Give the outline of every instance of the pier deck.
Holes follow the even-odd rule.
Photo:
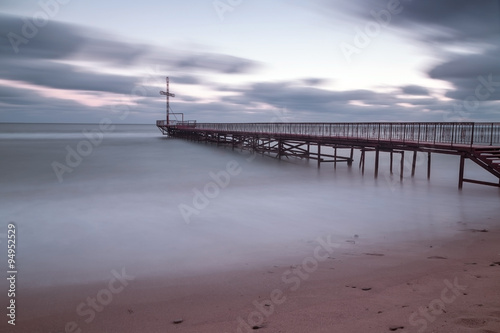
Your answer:
[[[317,160],[318,166],[326,162],[333,162],[335,166],[339,162],[346,162],[350,167],[353,162],[353,150],[358,148],[361,152],[360,168],[364,171],[365,152],[375,152],[375,177],[379,176],[379,152],[389,152],[391,156],[391,173],[394,153],[401,154],[401,179],[403,175],[404,151],[413,152],[412,177],[415,173],[417,152],[428,152],[428,177],[430,177],[430,169],[431,153],[460,155],[459,188],[463,188],[463,183],[467,182],[500,187],[500,127],[500,123],[474,123],[470,122],[450,123],[280,123],[217,123],[169,122],[160,119],[157,123],[158,128],[166,135],[200,141],[212,142],[252,150],[279,158],[292,156]],[[468,179],[464,178],[465,159],[470,159],[494,176],[499,179],[497,183]],[[338,149],[351,149],[348,156],[337,155]],[[333,153],[325,153],[325,147],[333,147]]]

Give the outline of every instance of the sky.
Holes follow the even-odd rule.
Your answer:
[[[118,123],[148,124],[165,118],[165,97],[158,92],[165,89],[165,77],[170,77],[171,107],[173,112],[184,113],[185,119],[203,122],[330,122],[427,121],[438,122],[459,121],[500,122],[500,0],[266,0],[200,0],[178,1],[158,0],[126,1],[106,0],[1,0],[0,5],[0,122],[57,123],[98,123],[106,118]]]

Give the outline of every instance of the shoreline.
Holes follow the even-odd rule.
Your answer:
[[[168,278],[158,277],[110,280],[109,282],[19,290],[19,309],[15,327],[2,323],[0,327],[6,327],[8,332],[24,331],[37,332],[140,332],[250,332],[258,330],[264,332],[360,332],[364,331],[433,332],[469,332],[474,328],[496,333],[500,328],[500,228],[469,229],[465,226],[460,232],[451,238],[377,243],[364,242],[362,238],[347,241],[331,253],[313,246],[309,256],[271,259],[267,265],[188,277]]]

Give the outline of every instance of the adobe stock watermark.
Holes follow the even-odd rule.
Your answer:
[[[226,12],[233,12],[235,8],[239,6],[243,3],[243,0],[217,0],[213,1],[213,6],[218,16],[221,21],[224,21]]]
[[[77,321],[71,321],[66,323],[63,331],[55,332],[53,333],[81,333],[84,331],[82,327],[84,323],[88,325],[94,321],[98,313],[102,312],[113,300],[115,296],[123,292],[130,282],[135,280],[135,277],[129,275],[125,272],[125,268],[122,268],[121,272],[114,270],[111,271],[112,276],[105,288],[100,289],[95,295],[94,297],[89,297],[76,306],[76,314],[83,320],[82,324]]]
[[[84,157],[86,157],[92,154],[93,150],[102,143],[105,133],[112,132],[115,128],[112,122],[109,118],[104,118],[99,124],[98,129],[94,129],[90,131],[85,128],[82,132],[83,136],[88,140],[80,140],[73,149],[70,145],[66,145],[66,154],[64,163],[57,161],[53,161],[51,164],[53,170],[59,182],[62,183],[64,179],[63,177],[65,173],[70,173],[82,163]]]
[[[458,278],[455,277],[454,281],[444,280],[445,289],[443,288],[438,298],[436,298],[429,303],[426,307],[420,307],[417,312],[412,313],[409,318],[409,322],[412,327],[419,327],[417,332],[422,333],[428,328],[429,323],[433,323],[437,318],[437,317],[446,312],[446,307],[454,302],[457,298],[463,294],[467,287],[467,286],[459,284]]]
[[[392,174],[388,171],[384,171],[384,179],[393,193],[396,189],[397,185],[402,184],[405,180],[413,178],[412,174],[413,152],[411,151],[406,151],[404,155],[403,167],[403,171],[401,171],[400,164],[396,168],[395,172]],[[426,165],[428,161],[428,154],[423,152],[417,152],[417,155],[415,163],[415,169],[417,169],[421,166]],[[395,159],[392,163],[397,163]],[[393,154],[398,155],[398,152]],[[400,173],[403,172],[403,177]]]
[[[66,153],[64,162],[54,161],[50,164],[60,184],[64,181],[64,174],[71,173],[82,163],[84,158],[92,154],[93,150],[102,144],[105,134],[113,132],[116,127],[110,118],[104,117],[99,123],[95,129],[91,130],[84,129],[81,134],[86,138],[81,140],[73,147],[69,145],[65,146]],[[150,80],[157,77],[158,64],[156,70],[150,71],[145,79],[143,79],[142,85],[135,85],[130,94],[123,98],[120,104],[115,104],[110,106],[110,110],[117,115],[119,121],[124,121],[129,115],[131,110],[129,104],[132,103],[134,98],[142,98],[148,96],[148,90],[145,86],[150,86]],[[153,83],[161,82],[156,78]]]
[[[362,50],[369,46],[373,40],[381,34],[383,28],[386,28],[390,23],[394,15],[398,15],[404,10],[400,0],[389,0],[385,9],[379,11],[371,10],[370,13],[373,19],[369,21],[361,28],[357,26],[355,29],[355,34],[351,43],[342,42],[339,46],[348,64],[352,62],[352,56],[355,54],[360,54]],[[413,0],[403,0],[408,2]]]
[[[272,109],[274,116],[271,120],[272,123],[285,123],[292,122],[295,118],[295,116],[292,116],[286,107],[281,108],[277,109]]]
[[[283,272],[280,280],[287,286],[282,289],[277,288],[271,291],[268,299],[259,302],[258,300],[253,301],[253,305],[255,310],[248,314],[246,319],[239,317],[237,318],[238,326],[235,333],[247,333],[254,332],[255,329],[262,328],[266,318],[269,318],[276,310],[276,308],[286,302],[287,298],[287,292],[294,292],[298,290],[303,282],[308,280],[313,273],[318,269],[320,263],[325,261],[333,254],[334,250],[340,247],[340,244],[332,241],[331,235],[324,238],[318,237],[316,240],[319,245],[314,250],[312,256],[304,258],[301,264]]]
[[[226,165],[225,169],[217,172],[209,172],[210,181],[200,188],[196,187],[192,189],[193,193],[193,196],[191,204],[182,203],[178,205],[179,211],[185,223],[190,225],[193,216],[198,216],[205,209],[209,206],[211,201],[218,197],[223,189],[227,188],[230,184],[233,177],[240,175],[244,168],[235,160],[231,160]],[[272,123],[282,123],[288,121],[288,112],[286,108],[279,109],[271,109],[275,116],[271,120]],[[251,162],[256,158],[257,152],[253,149],[248,157],[244,160],[247,162]],[[238,151],[239,154],[243,154],[243,150]]]
[[[476,87],[473,95],[470,95],[461,101],[457,102],[453,107],[453,111],[449,114],[444,114],[444,121],[462,121],[468,119],[469,116],[479,108],[481,102],[488,100],[495,91],[500,87],[500,81],[495,82],[492,74],[489,74],[487,78],[483,76],[478,76],[477,79],[479,82]]]
[[[7,37],[13,49],[16,54],[20,52],[19,48],[22,44],[26,45],[31,40],[37,36],[40,29],[47,25],[51,19],[58,15],[62,6],[64,6],[71,2],[71,0],[41,0],[37,2],[40,10],[34,13],[31,18],[22,18],[23,24],[20,29],[19,33],[13,32],[8,32]]]
[[[222,190],[228,187],[232,178],[240,174],[244,170],[237,161],[231,160],[226,164],[226,168],[215,173],[213,172],[209,172],[209,177],[213,180],[206,183],[201,190],[197,188],[193,188],[194,195],[192,201],[192,206],[184,203],[178,205],[178,208],[182,216],[185,223],[187,224],[191,223],[191,217],[194,215],[199,215],[201,211],[208,207],[212,199],[218,197]]]

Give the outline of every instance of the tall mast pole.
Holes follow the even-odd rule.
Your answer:
[[[166,113],[167,127],[169,124],[169,97],[170,93],[169,92],[169,77],[166,77],[167,94],[166,95]]]
[[[175,97],[175,94],[171,94],[169,91],[169,77],[166,77],[166,92],[162,91],[160,91],[161,96],[162,95],[166,95],[166,122],[168,127],[170,125],[169,120],[169,109],[170,111],[169,102],[169,97]]]

